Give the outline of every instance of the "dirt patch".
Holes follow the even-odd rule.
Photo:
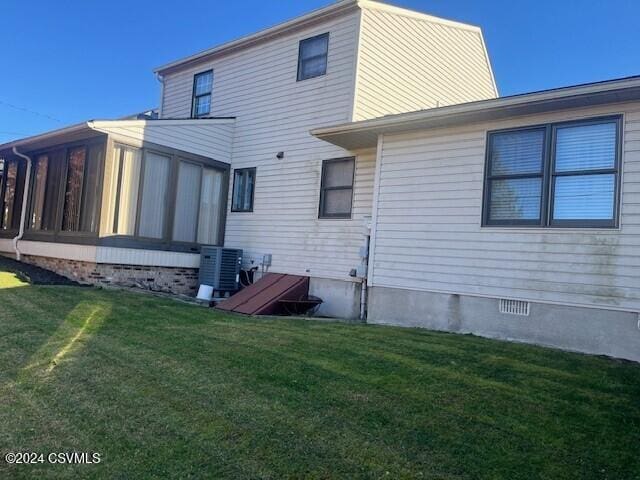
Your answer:
[[[48,270],[43,269],[39,267],[22,262],[17,261],[0,255],[0,270],[12,272],[25,281],[31,284],[38,285],[61,285],[80,286],[80,284],[74,281]]]

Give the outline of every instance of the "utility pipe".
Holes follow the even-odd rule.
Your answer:
[[[19,152],[14,145],[12,149],[15,155],[27,160],[27,167],[23,192],[21,211],[20,226],[18,235],[13,238],[13,247],[16,253],[16,260],[21,261],[21,253],[18,247],[18,243],[22,238],[24,234],[26,216],[27,214],[27,207],[31,172],[32,166],[32,161],[30,157]]]

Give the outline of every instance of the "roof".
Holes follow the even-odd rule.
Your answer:
[[[143,126],[155,124],[158,125],[185,125],[198,123],[217,124],[233,122],[235,117],[209,117],[211,118],[188,119],[134,119],[112,120],[90,120],[69,126],[16,140],[11,141],[4,144],[0,144],[0,151],[11,149],[13,147],[26,147],[31,151],[77,140],[85,139],[95,135],[101,135],[105,133],[106,128],[114,127]]]
[[[462,125],[487,121],[492,121],[521,116],[568,109],[640,100],[640,75],[622,78],[497,98],[392,115],[361,121],[342,124],[314,129],[311,134],[325,141],[349,150],[375,147],[379,135]]]
[[[328,6],[312,11],[306,14],[257,32],[177,60],[163,65],[155,69],[154,72],[163,75],[170,72],[193,66],[223,55],[250,47],[278,36],[296,31],[319,22],[347,14],[362,8],[381,10],[396,14],[408,16],[455,27],[480,31],[479,27],[434,16],[370,0],[340,0]]]

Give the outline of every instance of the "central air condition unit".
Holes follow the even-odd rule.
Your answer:
[[[222,247],[204,246],[201,249],[201,255],[199,275],[199,284],[213,287],[214,292],[234,292],[238,290],[239,286],[239,277],[242,261],[243,251],[239,249],[226,248]]]

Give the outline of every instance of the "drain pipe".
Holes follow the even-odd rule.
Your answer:
[[[27,167],[23,192],[21,211],[20,226],[18,235],[13,238],[13,247],[16,253],[16,260],[21,261],[21,253],[18,247],[18,243],[22,238],[24,234],[26,216],[30,181],[32,162],[30,157],[19,152],[15,146],[12,149],[15,155],[27,160]]]

